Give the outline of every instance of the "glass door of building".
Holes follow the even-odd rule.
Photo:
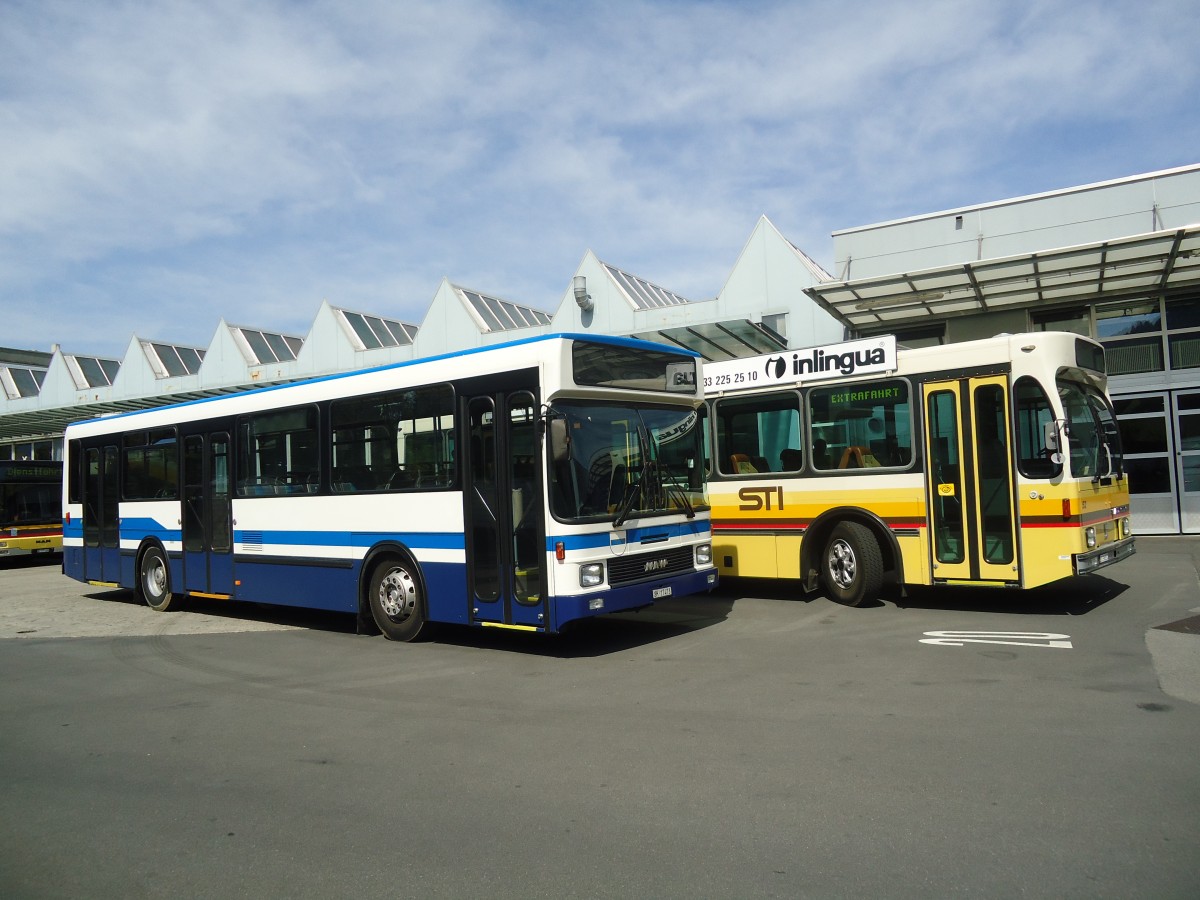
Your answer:
[[[1126,395],[1113,399],[1120,430],[1131,495],[1131,516],[1134,534],[1177,534],[1180,530],[1179,502],[1177,488],[1175,448],[1178,441],[1168,413],[1171,407],[1170,392],[1158,391]]]
[[[1176,457],[1176,475],[1178,488],[1180,532],[1187,534],[1200,533],[1200,390],[1175,391],[1172,400]],[[1133,527],[1137,530],[1137,520]]]

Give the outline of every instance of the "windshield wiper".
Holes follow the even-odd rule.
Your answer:
[[[622,502],[621,507],[613,521],[613,527],[620,527],[632,512],[635,502],[642,492],[642,484],[646,477],[646,468],[644,465],[639,481],[633,485],[626,498]]]
[[[682,501],[688,519],[694,518],[696,514],[685,490],[680,486],[676,475],[666,462],[660,460],[659,464],[666,479],[663,483],[667,484],[669,490],[672,488]]]

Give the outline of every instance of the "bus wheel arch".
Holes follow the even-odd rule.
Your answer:
[[[360,623],[365,619],[389,640],[412,642],[423,639],[429,633],[427,593],[421,568],[412,553],[401,544],[386,544],[374,547],[364,560],[360,582]]]
[[[162,544],[154,540],[147,540],[139,549],[136,559],[136,589],[143,602],[153,610],[163,612],[173,609],[177,609],[182,595],[172,592],[170,584],[170,571],[167,554]]]
[[[805,589],[811,591],[823,586],[832,600],[850,606],[860,606],[881,599],[884,575],[893,572],[898,583],[903,581],[902,557],[894,535],[879,518],[865,511],[847,508],[831,510],[814,522],[806,532],[802,547],[801,568]]]

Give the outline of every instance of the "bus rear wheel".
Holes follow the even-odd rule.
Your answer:
[[[139,588],[142,598],[151,609],[162,612],[168,611],[176,603],[177,597],[170,591],[169,572],[163,551],[156,547],[150,547],[143,554],[139,568]]]
[[[856,522],[842,522],[835,526],[826,545],[822,565],[822,579],[832,600],[848,606],[856,607],[879,598],[883,580],[883,564],[881,550],[874,536],[868,528]]]
[[[372,575],[369,590],[369,602],[373,619],[388,640],[414,641],[419,639],[427,624],[424,597],[413,566],[398,559],[388,559],[377,566]]]

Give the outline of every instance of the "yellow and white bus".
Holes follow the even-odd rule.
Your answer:
[[[1071,333],[1016,334],[923,349],[897,350],[894,336],[885,336],[706,365],[703,370],[709,422],[708,441],[714,558],[721,576],[797,579],[806,591],[823,587],[832,599],[854,607],[878,599],[888,572],[901,586],[951,584],[1030,588],[1111,565],[1135,552],[1129,518],[1129,492],[1116,420],[1106,390],[1104,351],[1098,343]]]

